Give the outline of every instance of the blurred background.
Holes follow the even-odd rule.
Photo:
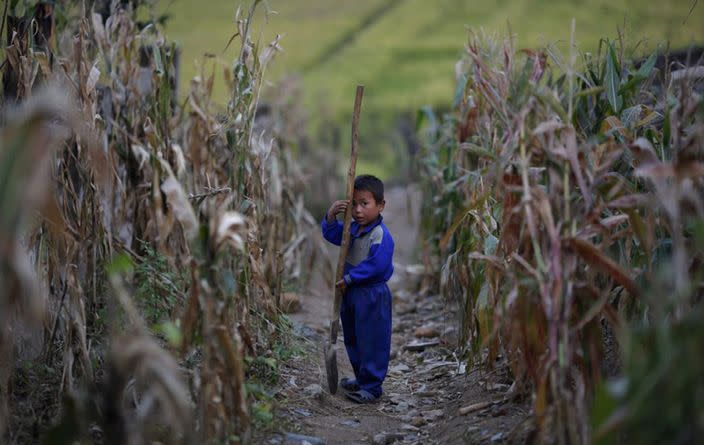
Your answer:
[[[581,51],[598,52],[601,38],[624,39],[627,47],[639,55],[668,47],[682,49],[704,42],[704,8],[695,6],[697,0],[503,0],[491,1],[467,0],[270,0],[266,2],[270,14],[259,13],[255,27],[262,30],[260,43],[267,44],[280,34],[282,51],[268,68],[269,89],[264,94],[275,94],[274,84],[286,79],[288,87],[296,87],[304,105],[302,118],[312,143],[320,142],[337,149],[349,147],[349,122],[356,83],[366,87],[361,128],[362,161],[360,169],[385,177],[404,177],[408,150],[414,150],[412,137],[416,111],[422,106],[429,105],[441,111],[450,108],[455,86],[455,65],[464,52],[469,29],[495,36],[513,35],[518,48],[553,45],[565,55],[569,44],[571,19],[576,19],[575,42]],[[228,99],[222,69],[234,59],[239,47],[226,45],[236,30],[234,15],[239,3],[231,0],[211,0],[206,3],[192,0],[159,0],[151,13],[162,17],[166,35],[180,44],[183,52],[181,90],[186,92],[191,78],[205,70],[205,75],[215,71],[215,99],[225,104]]]

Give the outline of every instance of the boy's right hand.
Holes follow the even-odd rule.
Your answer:
[[[333,203],[327,213],[327,221],[330,223],[335,220],[336,215],[343,213],[346,211],[349,204],[349,200],[339,200],[334,202]]]

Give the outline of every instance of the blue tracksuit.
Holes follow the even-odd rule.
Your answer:
[[[386,283],[393,273],[393,258],[394,242],[380,215],[378,220],[361,230],[357,222],[352,222],[350,244],[344,270],[344,278],[347,288],[343,298],[340,314],[343,329],[344,341],[357,382],[361,388],[378,397],[382,394],[382,384],[386,376],[390,355],[391,325],[391,295]],[[328,224],[324,217],[322,224],[322,232],[325,239],[336,245],[341,245],[343,224],[338,221]]]

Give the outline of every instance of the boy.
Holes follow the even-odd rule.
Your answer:
[[[385,207],[383,182],[372,175],[360,175],[355,180],[352,207],[353,220],[350,231],[350,244],[344,269],[344,278],[335,284],[344,291],[340,314],[347,353],[356,379],[342,378],[340,383],[348,398],[357,403],[374,403],[382,396],[382,384],[387,373],[390,354],[391,324],[391,294],[386,284],[393,272],[393,258],[394,242],[380,214]],[[349,200],[341,200],[333,203],[322,222],[322,230],[324,238],[335,245],[341,245],[343,223],[335,219],[338,214],[344,214],[349,204]]]

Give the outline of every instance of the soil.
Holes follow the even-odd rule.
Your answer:
[[[304,339],[306,353],[291,360],[283,366],[280,378],[281,385],[276,390],[277,410],[275,431],[266,433],[256,439],[256,443],[283,444],[446,444],[525,443],[529,428],[529,401],[510,396],[512,381],[505,367],[499,366],[489,373],[485,367],[467,368],[466,361],[458,357],[456,305],[419,289],[423,268],[416,265],[415,252],[418,236],[420,192],[413,188],[393,188],[387,192],[384,218],[396,242],[394,278],[389,282],[394,297],[393,316],[392,356],[382,398],[378,404],[358,405],[346,399],[341,387],[335,396],[328,392],[322,349],[328,330],[331,308],[331,292],[320,275],[307,295],[302,295],[302,311],[291,316],[297,331]],[[337,356],[340,376],[351,376],[352,372],[340,338]],[[460,408],[472,405],[482,407],[464,415],[460,415]],[[328,253],[335,264],[337,251],[332,247]],[[428,343],[428,347],[405,348],[423,342]]]

